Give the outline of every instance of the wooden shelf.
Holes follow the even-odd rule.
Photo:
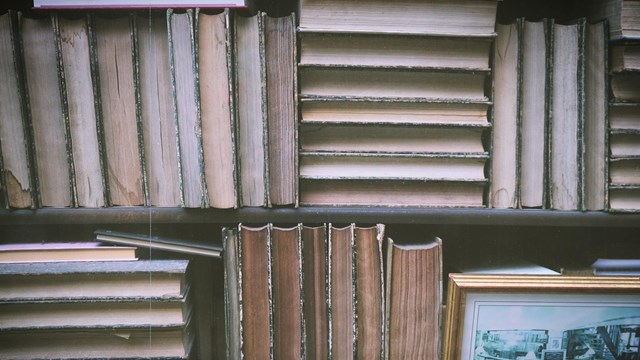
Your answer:
[[[640,213],[617,213],[544,210],[442,208],[388,207],[311,207],[266,209],[262,208],[245,208],[234,210],[137,207],[112,207],[110,208],[83,208],[79,209],[65,208],[48,208],[33,210],[0,210],[0,225],[95,224],[140,224],[153,223],[176,224],[216,224],[265,223],[269,222],[286,224],[291,223],[369,223],[435,225],[529,226],[578,227],[620,227],[627,228],[640,227]]]

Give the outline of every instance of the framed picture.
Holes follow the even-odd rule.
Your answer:
[[[640,360],[640,277],[587,277],[451,274],[449,280],[442,360],[598,360],[611,359]]]

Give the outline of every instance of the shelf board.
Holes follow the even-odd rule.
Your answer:
[[[66,208],[46,208],[34,210],[0,210],[0,226],[15,225],[58,225],[105,224],[144,224],[153,223],[176,224],[209,224],[266,223],[270,222],[282,224],[309,223],[352,223],[368,224],[375,223],[398,224],[447,225],[502,226],[519,226],[588,227],[613,227],[640,228],[640,213],[620,213],[561,211],[530,209],[522,210],[514,209],[441,208],[389,207],[315,207],[307,206],[298,208],[245,208],[232,210],[138,207],[84,208],[80,209]]]

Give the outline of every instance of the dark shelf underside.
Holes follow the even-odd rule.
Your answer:
[[[640,227],[640,213],[617,213],[539,210],[443,208],[383,207],[312,207],[267,209],[263,208],[245,208],[233,210],[138,207],[114,207],[110,208],[82,208],[78,209],[64,208],[47,208],[35,210],[0,210],[0,225],[79,224],[139,224],[154,223],[177,224],[224,224],[247,223],[352,223],[418,224],[431,225],[459,225],[515,226],[606,227]]]

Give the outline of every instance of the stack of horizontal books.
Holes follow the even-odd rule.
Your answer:
[[[196,337],[191,321],[194,316],[189,294],[188,260],[135,260],[135,249],[104,246],[87,243],[63,246],[4,246],[0,251],[2,262],[0,266],[0,345],[3,357],[15,359],[54,358],[187,358],[195,352],[194,344]]]
[[[484,193],[487,182],[485,168],[489,155],[482,137],[490,128],[489,115],[491,103],[491,68],[489,62],[494,32],[497,1],[403,1],[391,3],[378,0],[347,2],[324,0],[305,0],[300,3],[298,40],[300,44],[298,70],[300,86],[300,203],[306,205],[370,205],[479,207],[484,205]]]
[[[590,17],[594,20],[606,19],[609,23],[610,59],[609,138],[610,151],[609,156],[609,206],[611,211],[626,212],[636,212],[640,210],[640,26],[638,20],[640,16],[640,5],[637,1],[619,0],[594,1],[590,9]]]

